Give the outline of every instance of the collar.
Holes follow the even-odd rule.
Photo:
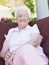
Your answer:
[[[21,30],[26,30],[31,27],[28,25],[26,27]],[[14,31],[17,31],[18,33],[19,30],[17,26],[15,29],[14,27]]]

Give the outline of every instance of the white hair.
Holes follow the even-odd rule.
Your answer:
[[[14,11],[15,17],[16,19],[17,17],[17,15],[18,11],[22,10],[26,11],[30,19],[31,17],[31,12],[29,8],[27,6],[23,5],[20,5],[16,7]]]

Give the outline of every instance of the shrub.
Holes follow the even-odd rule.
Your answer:
[[[3,18],[5,17],[1,18],[0,22],[6,22],[4,23],[11,22],[12,22],[12,19],[10,18]]]

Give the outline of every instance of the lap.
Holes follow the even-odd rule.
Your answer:
[[[39,54],[35,47],[31,46],[33,45],[27,44],[25,45],[24,45],[17,50],[15,56],[14,55],[14,60],[15,64],[17,62],[15,61],[16,59],[18,63],[21,63],[23,61],[24,64],[25,62],[25,65],[41,65],[42,64],[43,65],[47,63],[43,60],[42,59]]]
[[[22,46],[21,47],[14,51],[13,56],[11,56],[12,61],[13,65],[17,65],[15,64],[20,65],[42,65],[40,64],[45,65],[47,63],[43,61],[35,47],[33,47],[33,46],[29,44],[26,44]]]

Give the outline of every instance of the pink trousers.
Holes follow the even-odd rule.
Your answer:
[[[25,45],[24,45],[18,49],[13,57],[13,59],[10,65],[47,65],[47,63],[42,59],[37,50],[37,49],[32,46],[32,45],[27,44]]]

